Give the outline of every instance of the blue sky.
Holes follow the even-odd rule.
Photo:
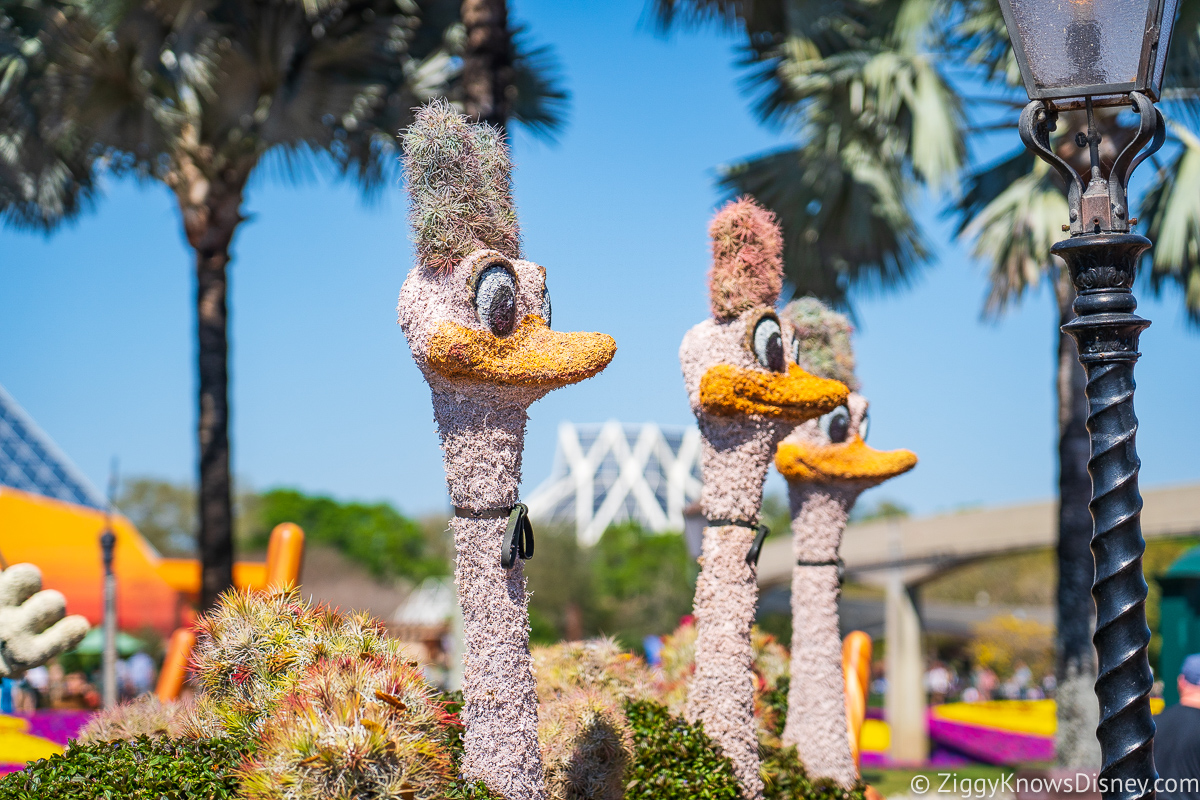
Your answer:
[[[731,39],[711,32],[658,37],[641,23],[642,0],[583,3],[516,0],[514,15],[530,25],[537,41],[554,45],[574,99],[569,125],[556,146],[515,135],[516,189],[527,255],[548,268],[556,328],[606,331],[618,340],[618,357],[599,378],[555,392],[532,408],[525,458],[526,492],[547,476],[560,420],[690,423],[676,355],[683,332],[706,316],[707,220],[720,199],[712,183],[716,165],[787,142],[787,134],[758,127],[739,91]],[[444,479],[428,393],[395,321],[395,300],[411,261],[403,195],[397,185],[367,205],[347,186],[316,181],[295,187],[261,175],[250,188],[231,272],[233,450],[236,475],[257,488],[286,484],[345,498],[387,499],[411,514],[445,509]],[[124,473],[188,480],[195,470],[192,263],[172,199],[162,186],[113,183],[95,211],[51,237],[0,230],[0,381],[99,487],[104,485],[110,458],[118,456]],[[921,210],[937,247],[935,262],[915,287],[891,298],[857,297],[861,326],[856,341],[864,392],[872,401],[872,445],[914,449],[922,459],[918,469],[873,492],[924,512],[1046,498],[1054,494],[1053,303],[1043,289],[997,323],[979,322],[984,273],[949,236],[932,200]],[[1200,389],[1200,336],[1186,328],[1177,294],[1155,302],[1143,289],[1140,312],[1155,323],[1143,336],[1137,401],[1144,486],[1200,480],[1200,418],[1183,410]]]

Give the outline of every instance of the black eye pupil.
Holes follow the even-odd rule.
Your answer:
[[[501,336],[506,336],[512,332],[515,321],[515,296],[511,286],[504,284],[496,289],[487,312],[487,323],[494,333]]]
[[[765,347],[768,368],[775,371],[783,371],[785,367],[784,351],[782,338],[778,332],[770,334]]]
[[[841,414],[835,414],[831,419],[829,425],[829,437],[832,442],[837,443],[841,443],[845,441],[848,435],[850,425],[850,421],[847,415]]]

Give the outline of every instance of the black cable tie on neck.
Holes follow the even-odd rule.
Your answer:
[[[768,526],[752,522],[721,518],[723,519],[706,519],[707,527],[737,526],[756,530],[757,534],[745,558],[746,563],[752,566],[757,566],[764,540],[770,533]]]
[[[745,558],[746,563],[752,566],[757,567],[762,548],[765,538],[769,535],[770,531],[768,527],[764,524],[760,524],[756,526],[757,534]]]
[[[501,552],[501,566],[507,570],[513,567],[517,559],[528,560],[534,555],[534,537],[532,525],[529,519],[527,506],[521,503],[515,503],[509,514]]]
[[[822,561],[814,561],[798,560],[794,563],[798,566],[818,567],[825,566],[833,566],[837,567],[837,574],[839,586],[844,583],[845,567],[843,559],[840,558]]]

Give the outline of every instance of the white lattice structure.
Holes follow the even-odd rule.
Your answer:
[[[601,424],[560,424],[553,472],[525,501],[532,517],[544,520],[574,521],[580,544],[593,545],[609,525],[631,519],[654,531],[684,530],[683,508],[699,498],[701,487],[699,457],[701,440],[697,428],[678,426],[661,427],[653,422],[633,425],[611,421]]]

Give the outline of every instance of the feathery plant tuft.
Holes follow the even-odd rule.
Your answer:
[[[511,192],[509,155],[502,131],[487,124],[472,123],[447,101],[437,98],[419,110],[414,123],[403,134],[405,177],[411,200],[410,215],[419,262],[439,274],[448,272],[456,262],[478,249],[493,249],[511,258],[520,258],[520,232]]]
[[[619,800],[623,797],[627,771],[633,757],[633,734],[624,714],[624,703],[611,693],[598,688],[575,688],[555,697],[540,707],[538,731],[547,786],[551,800]]]
[[[644,661],[632,653],[624,652],[613,638],[599,638],[581,641],[562,642],[549,646],[537,647],[532,650],[538,695],[543,702],[577,688],[588,688],[600,690],[616,697],[643,699],[652,693],[652,676]]]
[[[782,235],[775,215],[757,204],[748,195],[726,203],[715,216],[709,226],[713,260],[709,275],[710,300],[713,317],[719,321],[727,321],[758,305],[774,305],[782,287],[783,266],[781,256],[783,244]]]
[[[416,665],[395,655],[378,656],[347,656],[317,659],[262,727],[262,736],[255,755],[241,767],[242,795],[249,800],[332,800],[336,798],[360,797],[378,800],[430,800],[442,797],[454,774],[446,730],[452,720]]]
[[[651,674],[642,659],[623,651],[612,638],[602,638],[584,641],[564,642],[551,646],[535,648],[532,653],[539,701],[539,738],[548,788],[552,800],[620,800],[633,754],[632,730],[625,715],[626,701],[647,699],[654,689]]]
[[[153,738],[176,738],[182,735],[185,724],[191,712],[191,704],[183,701],[171,701],[164,703],[154,695],[150,694],[99,712],[93,715],[78,737],[79,743],[86,743],[121,740],[131,742],[142,736]]]
[[[263,724],[287,693],[293,691],[306,671],[321,658],[358,657],[399,657],[401,645],[386,636],[381,624],[364,614],[345,616],[323,606],[305,604],[297,590],[272,593],[230,592],[222,596],[216,608],[197,623],[198,641],[192,657],[201,692],[186,728],[189,735],[206,737],[227,736],[254,738],[261,734]]]
[[[847,316],[832,310],[815,297],[805,297],[790,302],[780,314],[781,318],[793,326],[799,345],[799,365],[808,372],[821,377],[840,381],[855,391],[860,387],[855,374],[855,360],[850,339],[854,330]]]

